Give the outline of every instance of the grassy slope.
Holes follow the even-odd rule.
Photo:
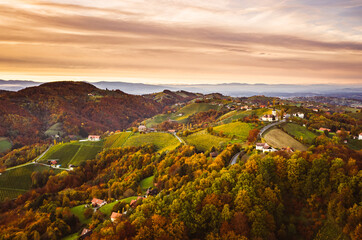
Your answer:
[[[11,149],[12,145],[8,140],[8,139],[4,137],[0,137],[0,153],[4,152],[10,149]]]
[[[248,136],[249,132],[252,128],[251,124],[241,122],[237,121],[239,122],[234,122],[227,124],[222,125],[215,127],[214,126],[214,131],[218,132],[222,132],[221,131],[229,136],[233,136],[234,135],[239,139],[245,142]]]
[[[224,142],[226,143],[230,141],[230,139],[228,138],[224,138],[212,135],[207,133],[206,130],[204,130],[190,135],[185,138],[184,138],[188,145],[194,145],[197,149],[201,151],[205,151],[209,150],[213,146],[218,147],[220,143]]]
[[[132,134],[132,132],[123,132],[121,133],[115,134],[111,136],[106,138],[104,145],[105,148],[115,148],[122,147],[125,142]]]
[[[113,208],[114,206],[118,201],[115,201],[114,202],[107,204],[101,207],[99,210],[108,216],[110,216]],[[119,201],[123,201],[127,203],[128,204],[133,200],[137,199],[138,196],[134,196],[126,198],[119,200]]]
[[[221,107],[217,105],[212,105],[208,103],[192,103],[176,111],[178,112],[167,114],[161,114],[157,115],[152,118],[146,120],[145,123],[147,127],[153,127],[169,119],[175,120],[179,122],[184,123],[187,121],[187,118],[196,113],[201,112],[207,111],[211,109],[219,110]],[[180,117],[179,114],[183,114]]]
[[[90,222],[91,218],[87,219],[85,218],[84,213],[85,209],[85,205],[81,205],[71,208],[71,212],[76,216],[77,216],[82,224],[88,224]]]
[[[154,176],[153,176],[146,178],[141,181],[140,184],[141,189],[144,193],[149,187],[153,187],[154,183],[153,180],[154,182]]]
[[[94,159],[97,153],[101,152],[103,143],[100,141],[98,142],[74,142],[56,145],[51,148],[40,160],[42,162],[47,162],[47,159],[59,159],[59,164],[63,167],[68,167],[69,164],[79,165],[82,161]]]
[[[219,118],[219,121],[224,124],[229,123],[230,123],[235,120],[249,116],[253,114],[254,114],[260,117],[261,116],[265,114],[271,114],[272,110],[263,108],[262,109],[258,109],[249,111],[232,111],[225,114]]]
[[[48,129],[46,130],[44,134],[47,136],[53,136],[59,133],[60,133],[61,136],[63,133],[63,128],[62,123],[57,123],[53,125]]]
[[[157,150],[161,152],[163,151],[175,149],[180,143],[175,137],[168,133],[164,133],[158,132],[157,133],[137,134],[135,134],[128,139],[125,143],[124,146],[141,146],[145,144],[153,144],[156,146]]]
[[[50,168],[45,166],[33,164],[30,164],[25,166],[16,168],[5,172],[0,175],[0,201],[6,197],[13,198],[29,190],[32,184],[31,177],[32,172],[36,171],[40,171],[49,170]],[[56,169],[51,169],[57,173],[61,171],[61,170]]]
[[[308,130],[304,127],[297,124],[292,123],[288,123],[282,125],[283,130],[288,133],[288,134],[298,138],[303,137],[303,141],[304,139],[308,144],[312,144],[313,143],[313,139],[317,136],[316,134]]]
[[[273,128],[265,133],[264,135],[264,139],[265,139],[267,143],[273,147],[277,148],[290,147],[296,150],[304,151],[308,148],[290,136],[286,133],[279,129],[275,128]]]

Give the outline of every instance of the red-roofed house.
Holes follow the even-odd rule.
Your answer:
[[[88,138],[89,141],[100,141],[100,136],[98,135],[89,135]]]
[[[119,220],[122,216],[122,214],[117,212],[112,212],[111,217],[111,221],[114,222]]]
[[[93,198],[91,202],[92,206],[95,207],[100,207],[106,204],[107,204],[107,202],[103,200],[95,198]]]

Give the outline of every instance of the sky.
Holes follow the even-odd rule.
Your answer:
[[[209,0],[205,1],[185,0],[44,0],[0,0],[0,79],[46,81],[65,80],[109,81],[137,82],[159,84],[225,83],[229,82],[278,84],[283,83],[308,84],[362,84],[362,0],[356,0],[226,0]]]

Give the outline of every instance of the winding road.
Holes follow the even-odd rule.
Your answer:
[[[242,155],[246,154],[245,153],[244,149],[243,151],[240,152],[234,155],[231,160],[229,166],[236,164],[237,161],[239,156]]]

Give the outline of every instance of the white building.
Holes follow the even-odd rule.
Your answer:
[[[89,135],[88,138],[89,141],[100,141],[100,136],[98,135]]]
[[[362,140],[362,133],[360,133],[358,139],[358,140]]]
[[[301,113],[297,112],[299,113],[293,113],[294,118],[295,117],[304,118],[304,113]]]
[[[270,146],[266,143],[256,143],[256,150],[263,151],[263,153],[268,152],[273,152],[277,151],[277,150]]]
[[[145,125],[141,125],[138,127],[138,131],[141,132],[146,132],[147,131],[147,127]]]

